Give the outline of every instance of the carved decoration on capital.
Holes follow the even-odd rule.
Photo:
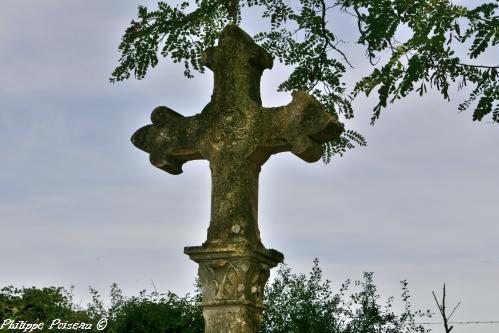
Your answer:
[[[203,293],[203,303],[217,303],[226,301],[241,302],[250,302],[256,305],[263,304],[263,298],[264,288],[270,274],[270,267],[262,263],[258,263],[248,259],[219,259],[217,260],[200,263],[199,272]]]

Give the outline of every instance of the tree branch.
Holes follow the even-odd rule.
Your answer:
[[[499,65],[494,66],[480,65],[466,64],[462,63],[458,63],[459,66],[466,67],[478,68],[495,69],[499,69]]]
[[[323,53],[327,52],[326,51],[327,46],[329,46],[343,57],[344,61],[348,64],[350,68],[354,68],[353,66],[348,59],[345,53],[332,44],[327,35],[326,30],[326,13],[328,9],[328,8],[325,3],[325,0],[321,0],[322,12],[321,16],[322,14],[321,20],[322,30],[325,41],[323,49]]]

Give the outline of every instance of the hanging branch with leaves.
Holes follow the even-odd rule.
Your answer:
[[[230,22],[240,25],[244,9],[257,6],[262,10],[262,18],[270,23],[253,37],[280,62],[292,69],[288,78],[278,86],[280,91],[304,90],[316,97],[330,113],[344,120],[353,119],[352,101],[361,93],[370,94],[376,89],[378,101],[373,110],[372,125],[380,117],[382,108],[414,91],[423,96],[429,89],[436,89],[448,100],[450,86],[456,81],[459,88],[473,86],[470,95],[459,107],[460,112],[474,106],[473,120],[481,120],[490,115],[493,122],[499,123],[499,87],[497,83],[499,64],[473,64],[478,57],[499,43],[499,19],[496,13],[499,4],[487,3],[471,9],[445,0],[428,1],[424,0],[297,0],[292,2],[283,0],[190,0],[175,6],[159,1],[157,10],[151,11],[139,5],[138,16],[126,30],[119,47],[121,54],[118,67],[112,73],[111,82],[123,81],[133,76],[139,80],[146,76],[148,69],[158,64],[158,55],[171,58],[175,63],[184,63],[184,75],[190,79],[195,71],[204,72],[201,54],[205,49],[215,44],[223,27]],[[360,80],[351,92],[347,91],[344,77],[353,67],[346,53],[341,49],[342,39],[329,29],[332,16],[341,14],[353,17],[357,24],[359,37],[356,43],[366,47],[366,55],[373,67],[372,72]],[[342,155],[347,149],[367,145],[364,136],[348,128],[339,139],[325,144],[323,158],[326,163],[335,155]],[[456,55],[456,46],[470,44],[467,59],[463,60]],[[409,37],[400,41],[397,34],[400,27],[410,28]],[[388,53],[388,60],[384,63],[380,60]]]

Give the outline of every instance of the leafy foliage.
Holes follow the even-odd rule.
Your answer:
[[[49,325],[55,319],[59,319],[63,322],[92,324],[92,329],[85,332],[102,332],[96,328],[96,323],[102,318],[108,318],[108,325],[104,331],[108,333],[122,333],[126,332],[145,333],[162,333],[166,332],[187,333],[201,333],[205,330],[199,303],[199,295],[180,297],[170,292],[166,294],[160,294],[156,291],[149,294],[143,291],[136,297],[125,298],[117,285],[113,283],[110,294],[110,306],[105,306],[99,294],[94,289],[90,290],[92,298],[86,309],[73,303],[72,289],[68,290],[61,287],[39,288],[23,288],[19,289],[12,287],[3,288],[0,294],[0,327],[4,319],[11,319],[18,322],[23,321],[29,323],[45,323],[41,332],[53,332]],[[59,332],[74,332],[75,330],[58,329]],[[5,327],[1,332],[8,331]]]
[[[406,281],[402,282],[402,302],[404,306],[403,312],[398,315],[392,311],[393,298],[389,298],[385,305],[380,305],[380,297],[377,293],[372,273],[364,273],[362,280],[352,283],[357,291],[348,291],[352,284],[349,280],[342,284],[337,293],[333,292],[331,282],[323,279],[318,260],[315,260],[311,271],[308,275],[292,273],[291,269],[284,265],[280,266],[274,281],[266,287],[264,302],[269,306],[264,313],[261,333],[421,333],[426,332],[423,327],[416,324],[417,319],[431,315],[411,309]],[[92,300],[85,310],[72,302],[72,291],[61,288],[30,288],[16,289],[12,287],[3,288],[0,294],[0,318],[26,321],[30,323],[49,322],[56,318],[72,323],[76,322],[97,323],[100,318],[109,318],[109,323],[104,332],[111,333],[162,333],[166,332],[189,333],[200,333],[204,331],[204,324],[200,304],[201,298],[199,287],[194,296],[180,297],[170,292],[162,295],[156,291],[149,293],[142,291],[139,296],[125,297],[117,285],[112,284],[110,294],[110,306],[105,306],[100,296],[95,290],[91,289]],[[94,324],[91,332],[96,332]]]
[[[277,273],[277,277],[271,285],[267,286],[265,295],[268,308],[264,313],[263,328],[261,332],[338,332],[342,316],[340,304],[340,297],[337,295],[333,295],[329,281],[323,282],[320,269],[316,260],[308,278],[303,274],[293,274],[288,266],[281,265]],[[342,294],[345,290],[347,286],[343,286],[340,293]]]
[[[126,30],[119,47],[122,54],[119,65],[112,73],[111,82],[122,81],[133,75],[138,79],[144,78],[149,67],[154,67],[158,62],[158,54],[184,64],[186,77],[193,77],[193,71],[203,72],[202,51],[215,43],[223,27],[230,22],[240,24],[243,10],[256,6],[262,10],[262,16],[270,24],[254,36],[275,58],[292,69],[290,76],[278,86],[280,91],[304,90],[315,96],[330,113],[348,120],[354,116],[352,102],[359,93],[369,94],[377,88],[378,102],[374,108],[371,123],[374,123],[388,103],[404,97],[414,90],[424,95],[429,87],[437,90],[448,100],[450,85],[457,81],[459,89],[472,83],[473,89],[468,99],[458,107],[461,112],[476,104],[472,120],[481,120],[491,114],[493,122],[499,122],[499,87],[497,83],[497,66],[476,65],[462,60],[456,54],[456,46],[469,44],[468,60],[474,60],[499,42],[499,20],[496,14],[498,3],[487,3],[474,8],[455,5],[449,0],[297,0],[293,2],[281,0],[196,0],[182,2],[176,6],[159,1],[157,10],[151,11],[140,5],[137,20],[133,20]],[[367,56],[374,68],[371,73],[360,80],[351,92],[347,91],[343,76],[353,67],[342,48],[343,40],[329,29],[329,22],[341,14],[352,16],[357,22],[359,33],[357,43],[365,46]],[[348,130],[338,139],[325,145],[323,158],[326,163],[335,155],[341,155],[348,149],[366,144],[365,137],[353,130]],[[399,42],[399,31],[403,28],[410,31],[408,39]],[[387,53],[389,58],[385,64],[379,60]]]
[[[145,6],[138,6],[138,16],[137,21],[133,20],[126,30],[119,48],[122,53],[120,64],[112,73],[111,82],[121,81],[130,77],[131,73],[138,79],[144,78],[149,67],[155,67],[158,62],[158,53],[165,57],[171,57],[174,62],[183,62],[185,69],[184,74],[188,77],[192,77],[192,69],[203,72],[203,67],[200,57],[201,52],[214,44],[222,28],[229,22],[227,11],[222,9],[223,3],[219,1],[202,1],[196,0],[197,10],[190,13],[185,13],[186,9],[191,5],[187,2],[183,2],[176,8],[164,2],[158,2],[158,10],[150,12]]]
[[[139,297],[132,297],[126,300],[122,295],[121,291],[116,287],[111,293],[112,304],[108,315],[111,319],[111,323],[108,330],[109,333],[134,332],[139,333],[164,332],[189,333],[202,333],[204,330],[204,323],[202,318],[201,309],[198,305],[200,298],[188,296],[180,297],[170,292],[164,294],[160,294],[156,291],[148,295],[143,290]]]
[[[427,86],[437,89],[445,98],[449,100],[449,89],[452,82],[459,81],[459,89],[472,82],[474,88],[469,98],[458,107],[461,112],[467,109],[475,99],[479,99],[473,114],[473,120],[482,120],[487,114],[492,113],[492,121],[497,122],[496,112],[499,93],[499,87],[497,83],[497,72],[499,66],[486,66],[469,64],[462,61],[455,51],[460,45],[470,41],[468,59],[475,59],[485,51],[489,45],[494,47],[499,41],[499,19],[496,13],[499,4],[487,3],[472,9],[459,5],[454,5],[450,0],[437,0],[433,1],[419,0],[374,1],[364,0],[339,0],[345,11],[352,9],[357,20],[360,34],[359,43],[367,46],[367,53],[371,62],[378,58],[382,52],[388,51],[390,55],[387,63],[373,70],[371,74],[363,79],[356,85],[354,93],[364,92],[368,94],[378,86],[379,103],[375,106],[371,123],[374,123],[387,103],[406,96],[415,89],[421,96],[427,92]],[[408,27],[411,31],[411,36],[404,41],[400,41],[395,37],[398,27]]]
[[[339,287],[338,294],[332,291],[331,282],[322,278],[322,272],[316,259],[311,271],[308,275],[292,273],[288,267],[283,265],[279,268],[276,279],[266,289],[266,303],[268,307],[264,314],[262,333],[310,333],[314,332],[329,333],[375,333],[429,332],[415,323],[417,319],[431,316],[429,312],[413,311],[410,304],[407,283],[402,281],[402,301],[405,310],[399,315],[392,311],[393,298],[389,298],[383,307],[380,303],[380,297],[373,282],[373,273],[364,273],[362,280],[354,281],[354,286],[360,291],[348,292],[352,282],[348,280]]]
[[[105,332],[112,333],[132,332],[139,333],[169,332],[184,333],[202,333],[204,330],[204,323],[202,317],[201,309],[198,304],[200,301],[200,297],[199,293],[192,297],[189,294],[184,297],[180,297],[171,292],[164,294],[155,291],[148,293],[144,290],[139,293],[139,296],[125,297],[119,287],[115,284],[112,284],[110,294],[110,306],[106,307],[97,291],[91,289],[92,300],[88,305],[87,310],[90,315],[95,318],[108,318],[109,322]]]
[[[94,323],[98,321],[91,314],[73,302],[72,289],[68,290],[61,287],[57,288],[53,287],[39,289],[34,287],[28,288],[15,288],[11,286],[0,289],[0,326],[5,319],[11,319],[15,321],[23,321],[29,323],[50,323],[55,319],[59,319],[63,322],[77,323],[79,322]],[[49,326],[46,324],[40,332],[49,332]],[[62,330],[57,331],[64,332],[74,332],[74,330]],[[7,327],[0,330],[7,332]],[[88,332],[98,332],[94,329]]]

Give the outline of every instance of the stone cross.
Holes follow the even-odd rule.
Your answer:
[[[283,261],[283,255],[278,251],[265,248],[261,242],[258,227],[258,179],[261,167],[272,154],[289,151],[307,162],[314,162],[321,158],[323,143],[337,138],[343,130],[343,125],[335,118],[325,111],[319,102],[305,92],[295,91],[291,102],[287,106],[268,108],[262,107],[260,92],[260,79],[264,70],[272,68],[273,61],[271,55],[253,41],[251,37],[235,25],[229,24],[222,32],[217,46],[209,48],[202,54],[205,65],[214,72],[214,90],[210,101],[201,113],[189,117],[185,117],[167,107],[157,107],[151,114],[152,124],[139,129],[132,137],[132,144],[150,154],[150,162],[155,166],[171,174],[181,174],[184,162],[203,158],[209,161],[212,176],[211,217],[206,241],[202,246],[186,247],[183,251],[198,263],[203,295],[203,315],[205,319],[206,333],[259,333],[263,306],[263,291],[271,268]]]

